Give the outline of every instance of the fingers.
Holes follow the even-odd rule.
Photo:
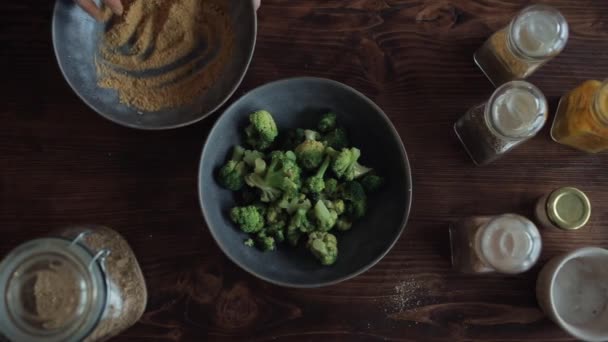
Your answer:
[[[102,20],[103,18],[103,14],[100,8],[91,0],[75,0],[78,5],[94,18],[97,20]]]
[[[253,0],[255,9],[257,10],[260,6],[261,2],[261,0]]]
[[[124,8],[122,4],[122,0],[104,0],[104,2],[112,11],[115,15],[119,15],[119,16],[123,14]]]

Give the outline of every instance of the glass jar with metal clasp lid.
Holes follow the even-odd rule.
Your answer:
[[[124,238],[114,230],[99,226],[80,226],[62,230],[49,237],[32,240],[17,247],[0,262],[0,318],[0,333],[13,342],[30,341],[102,341],[116,335],[137,322],[145,310],[147,298],[147,292],[144,278],[134,253]]]

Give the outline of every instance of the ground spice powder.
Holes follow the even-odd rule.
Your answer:
[[[125,15],[118,17],[113,17],[107,21],[107,28],[100,45],[97,67],[99,79],[99,86],[116,90],[122,103],[142,111],[156,111],[190,104],[203,95],[219,77],[232,55],[234,44],[234,35],[230,19],[227,15],[226,3],[221,0],[133,0],[125,2]],[[107,17],[110,18],[109,9],[106,9]]]

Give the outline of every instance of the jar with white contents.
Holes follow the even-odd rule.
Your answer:
[[[556,56],[565,48],[569,35],[569,28],[566,20],[559,11],[551,7],[543,5],[533,5],[524,9],[513,19],[509,25],[493,34],[473,56],[476,63],[492,83],[497,87],[504,83],[518,79],[524,79],[528,77],[544,64]]]
[[[147,293],[145,281],[136,257],[125,239],[113,229],[96,226],[82,226],[62,230],[52,236],[29,241],[16,248],[5,257],[0,264],[0,290],[4,295],[0,297],[0,317],[6,317],[0,321],[0,333],[13,342],[30,341],[104,341],[118,334],[137,322],[141,317],[146,307]]]
[[[453,268],[462,273],[490,273],[495,272],[507,274],[515,274],[522,273],[530,269],[537,262],[540,255],[542,244],[540,234],[534,223],[524,217],[512,213],[493,217],[482,216],[466,218],[451,225],[450,234]]]
[[[461,142],[475,164],[484,165],[492,162],[533,137],[542,129],[546,122],[548,114],[548,104],[542,92],[536,86],[524,81],[514,81],[505,84],[497,89],[488,101],[472,108],[454,124],[454,129]]]

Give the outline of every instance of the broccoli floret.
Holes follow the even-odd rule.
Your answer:
[[[364,216],[366,211],[367,203],[367,198],[364,190],[360,183],[353,181],[342,184],[339,190],[338,196],[345,202],[345,213],[354,219],[358,219]]]
[[[271,114],[264,110],[258,111],[251,114],[249,118],[250,124],[245,130],[246,140],[249,145],[258,150],[264,150],[270,147],[278,135],[278,129],[274,120]]]
[[[314,230],[314,226],[309,220],[307,214],[308,210],[304,208],[300,208],[295,212],[290,221],[287,227],[287,240],[294,246],[296,246],[302,233],[306,233],[310,232]]]
[[[330,164],[331,160],[331,156],[326,156],[326,157],[323,163],[317,171],[316,174],[306,180],[304,188],[307,192],[314,193],[320,193],[324,190],[325,186],[324,176]]]
[[[309,201],[304,194],[294,195],[284,195],[282,199],[277,203],[278,207],[288,212],[286,213],[293,214],[297,210],[303,208],[307,210],[311,208],[312,204],[311,205],[310,199]]]
[[[342,215],[344,213],[345,209],[345,204],[343,200],[336,200],[332,202],[333,206],[333,208],[336,212],[338,215]]]
[[[320,141],[318,141],[319,135],[318,133],[310,130],[305,130],[306,139],[301,144],[296,147],[295,152],[298,162],[304,169],[311,170],[318,168],[322,162],[324,157],[325,151],[325,145]]]
[[[254,246],[254,242],[253,239],[250,238],[246,240],[245,239],[244,244],[247,246],[252,247]]]
[[[334,129],[335,129],[336,125],[337,118],[336,114],[330,112],[323,115],[320,120],[318,124],[318,130],[323,133],[326,133]]]
[[[279,151],[275,151],[271,153],[271,162],[263,174],[253,173],[246,176],[245,179],[249,186],[257,188],[262,192],[261,199],[264,202],[271,202],[277,200],[283,192],[291,194],[299,191],[301,185],[300,176],[301,172],[296,162],[296,158],[293,152],[289,151],[285,152]]]
[[[218,179],[219,183],[224,187],[232,191],[237,191],[243,188],[244,182],[244,177],[247,171],[246,163],[243,162],[243,158],[245,150],[239,146],[235,146],[230,160],[219,170]]]
[[[367,174],[362,178],[360,182],[363,187],[365,191],[369,193],[377,191],[383,184],[385,180],[381,177],[374,174]]]
[[[286,223],[284,221],[280,221],[275,223],[269,224],[267,228],[266,229],[266,233],[269,235],[274,237],[275,241],[279,242],[283,242],[285,239],[285,235],[284,231],[286,227]]]
[[[340,150],[349,146],[349,141],[345,130],[341,128],[336,128],[325,135],[321,140],[325,142],[327,146],[331,147],[335,149]]]
[[[266,171],[267,165],[265,161],[263,159],[259,158],[254,160],[254,168],[253,172],[257,174],[262,174]]]
[[[334,198],[337,193],[339,184],[337,180],[333,178],[328,178],[330,179],[325,180],[325,186],[324,193],[327,197],[332,198]]]
[[[337,258],[338,254],[337,240],[334,235],[326,232],[314,232],[309,235],[307,246],[311,252],[323,265],[328,266],[334,264]]]
[[[256,238],[257,246],[263,251],[270,251],[274,250],[276,246],[275,241],[275,240],[272,236],[268,236],[265,231],[262,231],[257,234]]]
[[[242,160],[249,166],[252,167],[256,167],[256,162],[257,164],[258,160],[262,160],[263,162],[264,157],[265,157],[263,153],[258,151],[252,150],[244,150],[243,156]]]
[[[315,205],[314,209],[314,213],[315,223],[317,230],[325,232],[331,230],[336,223],[338,216],[335,210],[327,208],[327,207],[323,201],[319,200]]]
[[[341,231],[346,231],[351,229],[352,227],[352,222],[345,218],[341,217],[337,220],[336,225],[336,229],[340,230]]]
[[[293,130],[288,131],[283,140],[281,145],[283,150],[293,150],[305,140],[305,130],[303,129],[298,128]]]
[[[234,207],[230,213],[230,217],[234,223],[238,225],[243,232],[248,233],[254,233],[259,231],[263,228],[264,224],[264,218],[259,208],[254,205],[242,207]]]
[[[358,163],[358,158],[359,160],[361,154],[359,149],[355,148],[351,148],[349,149],[343,149],[335,158],[332,167],[332,169],[337,176],[345,179],[351,181],[355,179],[364,175],[373,170]]]

